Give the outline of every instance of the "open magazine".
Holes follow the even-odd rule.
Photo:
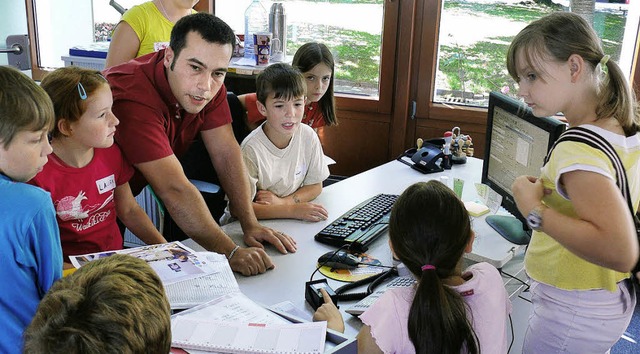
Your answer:
[[[170,242],[168,243],[151,245],[127,249],[94,253],[74,256],[70,256],[71,263],[77,268],[89,262],[116,254],[127,254],[145,260],[159,276],[165,286],[171,284],[182,281],[199,277],[216,272],[216,267],[204,257],[179,242]]]

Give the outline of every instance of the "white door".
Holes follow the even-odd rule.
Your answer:
[[[0,49],[5,49],[7,37],[17,35],[26,36],[28,32],[25,1],[20,1],[13,0],[9,1],[0,1]],[[15,55],[11,53],[0,53],[0,65],[9,65],[9,56]],[[24,72],[30,75],[31,71],[28,70]]]

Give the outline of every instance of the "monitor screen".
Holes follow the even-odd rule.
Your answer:
[[[524,244],[528,242],[530,236],[525,231],[526,219],[519,213],[511,192],[511,186],[516,177],[523,175],[539,176],[547,153],[559,136],[565,129],[565,124],[557,119],[544,117],[540,118],[534,116],[529,108],[522,102],[497,92],[491,92],[489,100],[485,152],[483,162],[482,183],[486,184],[503,197],[502,206],[515,217],[494,215],[487,217],[486,221],[504,237],[512,242],[519,244]]]

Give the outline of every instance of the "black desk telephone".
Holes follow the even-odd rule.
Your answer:
[[[404,154],[397,158],[397,160],[410,166],[414,169],[424,174],[440,172],[444,171],[444,169],[441,165],[441,161],[445,156],[442,150],[442,146],[446,143],[443,138],[436,138],[424,142],[420,149],[412,148],[404,152]],[[410,157],[413,163],[411,164],[404,160],[403,157]]]

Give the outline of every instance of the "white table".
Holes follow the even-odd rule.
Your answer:
[[[293,220],[262,220],[262,224],[286,233],[296,239],[298,247],[297,253],[283,255],[270,246],[266,246],[267,253],[271,256],[276,268],[258,276],[246,277],[236,274],[241,291],[253,300],[266,305],[271,305],[288,300],[297,307],[311,313],[312,309],[304,300],[305,283],[316,268],[318,257],[336,248],[314,241],[314,235],[349,209],[370,197],[380,193],[400,194],[411,184],[447,176],[451,179],[455,177],[465,179],[465,185],[462,200],[478,200],[474,184],[481,181],[482,160],[470,157],[465,165],[454,165],[452,169],[436,174],[422,174],[395,160],[375,168],[326,187],[321,194],[314,202],[321,204],[329,211],[329,217],[326,221],[315,223]],[[486,261],[508,273],[524,280],[523,263],[523,247],[510,243],[485,223],[484,216],[473,220],[472,226],[476,233],[473,252],[465,257],[471,262]],[[392,265],[387,233],[372,243],[367,253],[373,255],[385,265]],[[345,335],[356,336],[362,323],[356,318],[343,312],[346,326]],[[236,222],[222,228],[237,244],[243,245],[240,223]],[[523,287],[521,282],[503,276],[507,289],[511,296],[517,295]],[[197,250],[203,249],[190,239],[183,243]],[[328,284],[334,289],[344,284],[330,279]],[[340,304],[343,311],[355,302]],[[322,274],[316,273],[314,279],[322,278]]]

